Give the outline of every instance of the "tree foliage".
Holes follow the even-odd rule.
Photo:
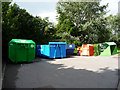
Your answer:
[[[96,43],[100,42],[109,41],[109,36],[110,38],[109,34],[111,33],[107,27],[106,28],[107,24],[106,18],[105,18],[102,16],[106,14],[105,8],[106,9],[108,5],[106,5],[100,6],[100,2],[61,2],[61,1],[57,3],[57,12],[59,17],[58,18],[57,31],[60,32],[66,32],[72,35],[73,36],[79,37],[79,40],[83,43]],[[106,33],[107,32],[109,33]]]
[[[75,37],[66,32],[61,33],[57,34],[57,35],[61,37],[61,40],[67,42],[69,44],[71,44],[75,42],[73,41],[78,41],[80,39],[77,37]]]
[[[110,27],[109,28],[112,32],[110,39],[112,41],[116,42],[120,44],[119,41],[120,43],[120,16],[118,14],[116,15],[112,16],[114,15],[109,15],[107,18],[108,26],[106,27]]]

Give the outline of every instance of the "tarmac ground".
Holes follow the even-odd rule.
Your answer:
[[[114,56],[73,56],[68,58],[58,59],[49,59],[36,57],[33,63],[12,64],[8,64],[6,68],[6,70],[4,78],[3,88],[117,88],[118,84],[118,58],[115,54]]]

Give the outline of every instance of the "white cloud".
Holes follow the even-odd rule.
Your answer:
[[[12,0],[15,2],[58,2],[58,0]]]
[[[111,14],[115,15],[116,14],[118,13],[118,4],[119,0],[102,0],[100,3],[100,5],[106,5],[108,3],[109,4],[107,10],[108,12],[110,9],[110,13],[109,11],[106,16],[110,15]],[[58,22],[56,19],[57,14],[56,11],[52,11],[54,12],[46,12],[45,14],[45,12],[37,14],[37,16],[39,16],[43,18],[48,17],[49,17],[49,19],[50,21],[55,23],[56,25]],[[34,16],[36,16],[35,14]]]
[[[108,6],[107,11],[111,10],[109,11],[111,12],[108,12],[106,16],[110,15],[111,14],[115,15],[116,14],[118,13],[118,3],[120,0],[102,0],[100,4],[101,5],[106,5],[108,2]]]
[[[40,16],[42,18],[49,17],[49,21],[52,22],[54,22],[56,24],[59,22],[56,20],[57,12],[55,11],[51,12],[46,12],[45,14],[45,12],[37,14],[38,15],[33,15],[36,16]]]
[[[49,21],[54,22],[56,25],[58,22],[56,19],[57,14],[54,6],[54,9],[51,10],[51,5],[49,8],[48,6],[48,10],[46,10],[46,8],[43,8],[41,9],[41,6],[38,11],[37,8],[36,11],[35,9],[33,13],[32,9],[33,10],[32,8],[31,10],[32,6],[28,7],[30,6],[27,6],[27,3],[26,5],[27,7],[25,9],[31,13],[32,15],[36,16],[36,15],[41,17],[42,18],[49,17]],[[107,16],[111,14],[113,14],[114,15],[118,13],[118,1],[120,1],[120,0],[102,0],[100,3],[100,5],[107,5],[105,4],[109,3],[109,5],[107,9],[107,11],[110,10],[109,14],[108,12],[106,16]],[[13,0],[13,2],[56,2],[59,0]],[[24,5],[22,6],[22,3],[19,3],[22,9],[22,7],[25,7]],[[45,11],[47,12],[40,12],[43,10],[44,11]],[[34,12],[37,11],[37,13]],[[40,9],[41,11],[39,12]]]

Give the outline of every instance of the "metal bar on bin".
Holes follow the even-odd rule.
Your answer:
[[[61,58],[63,58],[62,51],[62,47],[60,51],[61,51]]]
[[[56,54],[56,50],[58,46],[58,43],[57,46],[55,50],[54,57],[55,59]]]
[[[17,56],[16,53],[17,55],[16,50],[17,52],[16,48],[19,48],[19,45],[17,44],[16,43],[15,48],[15,61],[17,57],[16,56]]]
[[[29,60],[28,57],[29,53],[28,55],[29,51],[29,48],[28,47],[30,47],[30,44],[28,44],[27,47],[27,61]],[[26,47],[25,46],[25,48],[26,48]],[[25,49],[25,51],[26,51],[26,50]]]

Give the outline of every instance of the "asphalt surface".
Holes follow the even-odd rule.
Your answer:
[[[114,56],[74,56],[69,58],[57,59],[51,60],[43,58],[38,58],[40,57],[35,58],[33,63],[17,64],[9,64],[7,65],[4,79],[3,88],[117,88],[118,82],[118,57]]]

